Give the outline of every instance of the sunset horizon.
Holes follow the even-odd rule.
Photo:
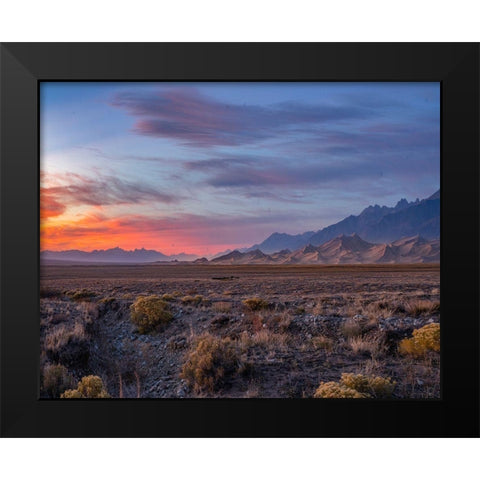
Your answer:
[[[204,256],[255,245],[276,231],[295,234],[321,229],[374,204],[392,206],[401,198],[426,198],[439,188],[439,83],[82,83],[41,82],[41,250],[60,251],[69,250],[148,249],[171,255],[183,253]]]

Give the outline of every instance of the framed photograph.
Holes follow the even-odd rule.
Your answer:
[[[72,437],[348,437],[479,436],[478,224],[479,212],[479,44],[20,44],[1,46],[1,352],[1,432],[3,436]]]

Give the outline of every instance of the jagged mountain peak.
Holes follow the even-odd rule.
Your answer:
[[[350,215],[336,223],[314,232],[306,232],[302,234],[293,235],[275,232],[264,241],[245,250],[259,249],[266,253],[270,254],[287,248],[293,251],[309,244],[316,246],[320,245],[343,234],[348,236],[356,233],[363,241],[375,243],[391,242],[403,237],[408,237],[419,235],[425,239],[434,239],[440,237],[440,204],[439,200],[440,190],[427,199],[421,200],[417,199],[410,202],[405,198],[401,198],[393,207],[381,206],[377,204],[368,206],[358,216]]]
[[[437,190],[436,192],[426,199],[429,200],[439,200],[440,198],[440,190]]]

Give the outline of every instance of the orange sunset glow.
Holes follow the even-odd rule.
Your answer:
[[[438,84],[303,83],[262,84],[182,83],[77,83],[43,82],[41,89],[41,183],[40,188],[41,250],[55,252],[67,250],[149,249],[171,256],[182,253],[206,256],[259,243],[274,232],[297,234],[318,229],[338,221],[368,203],[391,204],[406,195],[429,195],[438,188]]]

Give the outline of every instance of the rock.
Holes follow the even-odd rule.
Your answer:
[[[385,319],[384,318],[384,322],[386,322],[391,323],[396,322],[398,321],[398,317],[389,317]]]

